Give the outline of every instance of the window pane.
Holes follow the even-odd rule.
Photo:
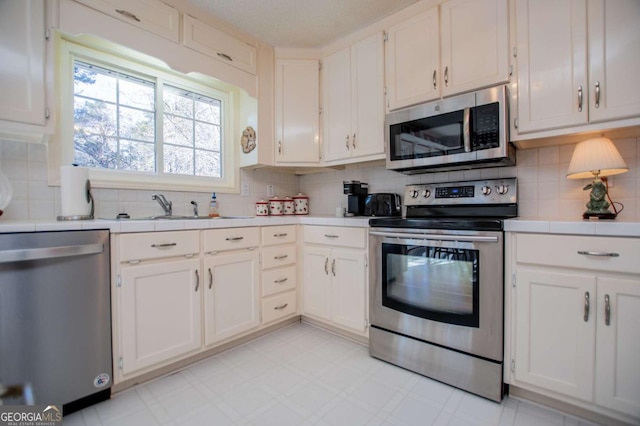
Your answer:
[[[163,153],[164,153],[164,173],[194,175],[193,153],[194,149],[170,145],[164,145]]]
[[[153,85],[145,84],[139,82],[126,79],[121,79],[119,83],[119,101],[121,105],[127,105],[153,112],[155,103],[154,94],[155,89]]]
[[[147,172],[155,172],[155,147],[154,143],[149,143],[125,140],[121,140],[120,149],[120,155],[118,168],[124,170],[131,170]]]
[[[195,129],[196,133],[195,138],[195,144],[196,148],[199,148],[211,150],[220,151],[220,130],[219,126],[204,123],[196,122],[195,125]]]
[[[117,169],[117,139],[106,137],[102,135],[91,135],[76,131],[74,135],[74,163],[80,166],[102,168]]]
[[[193,146],[193,120],[182,118],[170,115],[164,115],[164,142],[174,144],[188,146]]]
[[[76,131],[80,131],[87,134],[95,134],[105,136],[117,136],[117,122],[116,118],[117,114],[115,105],[105,103],[101,101],[91,100],[76,97],[74,104],[74,119]]]
[[[195,165],[195,169],[196,175],[200,176],[221,177],[220,157],[219,153],[208,151],[196,150]]]
[[[193,100],[185,96],[180,92],[185,92],[174,88],[169,87],[165,87],[163,98],[164,102],[164,110],[165,114],[173,114],[188,118],[193,118]]]
[[[220,101],[214,100],[214,102],[195,101],[196,117],[194,117],[198,120],[220,125],[221,119],[220,121],[221,115],[220,111],[221,105]]]
[[[155,126],[153,113],[125,107],[120,107],[120,137],[134,139],[145,141],[154,142],[155,138]]]
[[[94,69],[89,68],[81,64],[76,63],[74,70],[74,94],[77,95],[103,100],[116,103],[116,94],[117,80],[114,76],[101,73]]]

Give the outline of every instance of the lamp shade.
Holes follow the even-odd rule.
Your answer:
[[[569,166],[566,177],[570,179],[577,179],[592,178],[595,174],[604,177],[624,173],[630,170],[610,139],[603,137],[598,137],[578,143],[575,148]]]

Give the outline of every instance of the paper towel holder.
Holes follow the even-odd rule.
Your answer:
[[[91,205],[90,215],[83,215],[61,216],[57,216],[57,221],[65,221],[88,220],[94,220],[95,204],[94,199],[91,190],[91,186],[90,181],[91,180],[87,179],[86,184],[86,199]]]

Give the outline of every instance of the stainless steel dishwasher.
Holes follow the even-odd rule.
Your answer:
[[[109,231],[85,231],[44,232],[0,234],[0,383],[19,384],[31,383],[36,404],[61,404],[67,413],[95,402],[109,398],[112,374]]]

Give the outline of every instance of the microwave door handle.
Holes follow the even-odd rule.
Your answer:
[[[471,152],[470,129],[470,108],[466,107],[468,108],[464,108],[463,115],[463,136],[464,148],[465,152]]]

